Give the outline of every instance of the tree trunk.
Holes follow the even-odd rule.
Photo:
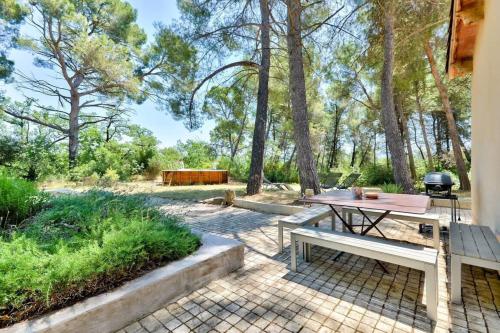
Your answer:
[[[331,152],[328,166],[329,170],[337,165],[338,145],[339,129],[341,118],[343,111],[339,110],[340,109],[336,106],[335,105],[335,110],[334,121],[335,121],[332,141],[331,148]]]
[[[382,73],[381,94],[382,118],[388,146],[390,153],[394,177],[397,184],[401,185],[405,193],[413,193],[415,192],[406,161],[403,143],[398,127],[398,124],[394,106],[393,76],[394,60],[394,10],[392,1],[387,1],[384,13],[384,57]]]
[[[404,139],[406,144],[410,170],[411,176],[414,181],[417,177],[416,174],[416,170],[414,158],[409,129],[408,126],[408,121],[403,109],[401,101],[398,96],[396,98],[397,102],[396,109],[398,109],[401,120],[402,135]]]
[[[306,189],[313,189],[316,194],[321,193],[321,190],[317,173],[310,141],[309,128],[306,98],[306,91],[302,51],[301,20],[301,16],[302,8],[300,0],[287,0],[287,44],[289,60],[289,81],[294,127],[294,136],[297,148],[297,161],[299,168],[299,172],[301,189],[301,193],[304,193]]]
[[[469,191],[471,187],[462,151],[461,149],[459,137],[455,121],[448,96],[447,89],[443,83],[437,68],[432,49],[428,40],[427,40],[424,45],[425,50],[431,69],[433,77],[441,98],[447,121],[448,127],[448,133],[452,143],[453,152],[455,159],[458,174],[460,181],[460,187],[462,190]]]
[[[69,161],[69,168],[72,169],[77,165],[77,161],[79,145],[79,113],[80,109],[79,100],[79,96],[76,92],[72,92],[71,97],[71,108],[69,117],[68,146],[69,153],[68,157]]]
[[[418,90],[418,84],[416,84],[416,100],[417,110],[419,118],[419,122],[425,146],[428,164],[428,168],[431,172],[435,170],[433,159],[426,128],[424,119],[423,114],[423,110],[421,105],[420,98]]]
[[[351,168],[354,167],[356,156],[356,145],[357,147],[356,141],[353,141],[353,146],[352,150],[350,166]]]
[[[261,66],[259,70],[259,78],[256,115],[255,122],[253,139],[249,179],[247,185],[247,195],[253,195],[259,193],[262,187],[263,177],[264,158],[266,135],[267,114],[268,104],[268,89],[271,51],[270,50],[270,29],[268,0],[260,0],[261,22]]]
[[[471,162],[471,156],[470,152],[465,145],[461,136],[459,136],[460,144],[467,160],[470,165]]]

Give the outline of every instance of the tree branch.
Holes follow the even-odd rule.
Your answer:
[[[221,67],[211,73],[202,80],[194,89],[191,94],[188,111],[190,116],[190,123],[192,123],[191,118],[191,113],[193,108],[194,98],[194,97],[196,93],[203,85],[205,83],[212,78],[218,74],[230,68],[242,66],[247,67],[252,67],[260,69],[260,65],[252,61],[245,60],[243,61],[239,61],[228,64]]]

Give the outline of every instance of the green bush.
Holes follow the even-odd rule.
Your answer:
[[[382,186],[381,184],[381,188],[384,193],[403,193],[403,189],[401,185],[392,183],[384,183]]]
[[[357,183],[368,186],[380,185],[386,183],[394,183],[394,179],[392,169],[384,165],[379,164],[375,165],[372,164],[367,167],[363,168],[361,172],[361,176]]]
[[[83,297],[97,293],[133,277],[144,271],[183,257],[195,251],[200,245],[199,237],[191,233],[189,229],[178,224],[177,218],[164,215],[156,209],[146,206],[144,200],[138,197],[122,196],[104,192],[89,192],[82,195],[57,197],[52,200],[50,207],[34,217],[26,228],[0,238],[0,318],[0,327],[23,319],[30,315],[30,311],[45,311],[74,302]]]
[[[99,179],[98,184],[99,186],[106,187],[110,187],[116,183],[120,178],[116,170],[110,168],[108,169],[107,169],[104,175]]]
[[[35,184],[25,180],[13,178],[0,173],[0,229],[4,229],[10,225],[17,225],[40,210],[46,202],[48,195],[43,193],[39,192]]]
[[[229,157],[224,156],[220,158],[220,159],[217,165],[217,169],[228,170],[230,177],[234,180],[242,182],[246,182],[248,180],[250,164],[250,161],[246,159],[237,157],[232,161],[231,161]]]

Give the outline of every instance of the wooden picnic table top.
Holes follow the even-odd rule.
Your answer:
[[[354,199],[353,194],[349,191],[335,190],[302,199],[303,202],[310,203],[323,204],[337,206],[351,207],[363,209],[370,209],[399,212],[413,214],[425,214],[429,205],[429,197],[424,195],[395,194],[391,193],[378,193],[378,199]]]

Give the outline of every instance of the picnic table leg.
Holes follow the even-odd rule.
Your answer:
[[[345,211],[343,209],[342,211],[342,220],[346,221],[345,220],[347,219],[347,215]],[[347,230],[343,222],[342,224],[342,232],[346,232]]]
[[[336,218],[335,214],[332,214],[331,217],[331,230],[334,231],[336,230]]]
[[[292,232],[291,237],[291,269],[292,271],[296,271],[297,269],[297,262],[296,245],[295,236]]]
[[[283,226],[279,221],[278,224],[278,239],[279,253],[282,253],[283,251]]]
[[[439,220],[433,223],[433,238],[434,248],[439,251],[440,245],[440,231]]]

